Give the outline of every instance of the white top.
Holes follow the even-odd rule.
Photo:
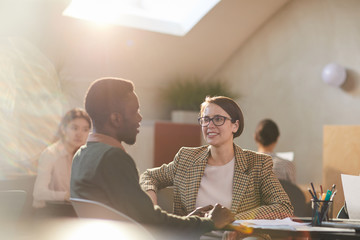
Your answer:
[[[70,192],[70,185],[71,169],[73,154],[69,153],[66,149],[64,145],[60,140],[46,148],[41,154],[39,160],[38,170],[37,177],[35,182],[33,195],[34,199],[33,203],[33,207],[38,208],[45,207],[46,205],[45,201],[64,201],[67,192]]]
[[[220,166],[213,166],[207,164],[204,171],[204,175],[202,177],[196,201],[196,207],[202,207],[208,205],[213,205],[219,203],[225,207],[231,209],[232,198],[233,184],[233,179],[235,163],[235,157],[230,162],[224,165]]]

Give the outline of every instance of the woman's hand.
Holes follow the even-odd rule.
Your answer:
[[[209,218],[213,220],[214,224],[216,229],[221,229],[225,227],[227,225],[231,223],[235,220],[234,218],[234,214],[228,209],[225,207],[219,204],[216,204],[214,208],[207,214],[205,216],[207,215]]]
[[[157,195],[155,191],[151,190],[147,190],[146,192],[152,201],[154,205],[157,205]]]
[[[199,207],[197,208],[189,214],[188,215],[188,216],[192,216],[197,215],[195,216],[205,217],[205,214],[209,212],[209,211],[213,209],[213,206],[211,205],[207,205],[209,206]]]

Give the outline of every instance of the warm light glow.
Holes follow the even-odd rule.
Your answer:
[[[135,240],[152,239],[149,233],[138,226],[128,222],[117,221],[97,219],[74,219],[72,220],[68,220],[66,221],[62,220],[50,222],[50,226],[44,225],[42,227],[48,230],[41,239],[64,240],[80,240],[78,239],[95,240],[103,239],[110,240]],[[50,234],[53,237],[48,238]]]
[[[53,64],[41,52],[37,47],[25,39],[17,38],[5,38],[0,38],[0,50],[1,48],[0,61],[1,65],[0,72],[0,137],[1,141],[0,150],[0,180],[14,177],[15,175],[34,174],[36,170],[36,166],[39,155],[44,148],[51,144],[54,139],[63,110],[63,101],[62,94],[59,82],[59,75]]]
[[[72,1],[70,6],[65,10],[64,15],[71,16],[75,16],[78,18],[93,21],[97,23],[111,23],[115,21],[117,16],[117,9],[121,7],[121,1],[107,0],[98,1],[94,0],[75,0],[77,1]]]
[[[94,222],[90,222],[82,225],[78,225],[69,231],[66,232],[62,238],[68,240],[77,240],[82,239],[91,240],[108,239],[106,240],[125,239],[131,239],[131,236],[135,234],[133,233],[125,231],[124,232],[124,228],[120,228],[112,222],[104,221],[98,221]]]
[[[107,23],[120,25],[175,35],[183,36],[221,0],[134,0],[72,0],[71,4],[66,8],[63,15],[93,21],[97,23]]]

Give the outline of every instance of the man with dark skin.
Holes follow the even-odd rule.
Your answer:
[[[153,228],[160,229],[172,233],[172,239],[176,239],[180,236],[185,239],[198,238],[201,234],[216,229],[221,229],[233,221],[234,217],[230,210],[218,204],[213,207],[208,206],[198,209],[188,216],[179,216],[166,213],[157,206],[153,206],[152,201],[139,185],[139,178],[135,163],[122,146],[122,142],[129,144],[135,144],[142,117],[139,111],[139,102],[132,82],[127,80],[115,78],[101,78],[91,84],[85,98],[85,108],[92,120],[93,130],[89,137],[86,145],[77,152],[73,160],[71,179],[71,197],[93,200],[103,203],[125,214],[144,225]],[[204,212],[203,217],[194,216]]]

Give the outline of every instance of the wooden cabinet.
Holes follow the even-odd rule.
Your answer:
[[[332,184],[336,184],[337,192],[335,198],[334,196],[333,216],[336,216],[338,212],[344,203],[344,197],[341,179],[341,174],[359,175],[360,171],[360,126],[331,126],[324,126],[323,137],[323,188],[330,188]]]
[[[192,147],[201,146],[201,127],[197,124],[190,124],[167,122],[156,122],[154,128],[155,128],[154,137],[154,162],[153,166],[156,167],[160,166],[164,163],[168,163],[171,162],[178,151],[182,146]]]
[[[140,174],[144,172],[146,169],[158,166],[164,163],[168,163],[172,161],[175,155],[181,147],[185,146],[190,147],[201,146],[202,142],[201,127],[197,124],[176,123],[172,122],[160,121],[153,122],[149,121],[141,122],[140,134],[137,136],[137,140],[135,144],[131,146],[125,146],[126,150],[132,157],[136,163]]]

